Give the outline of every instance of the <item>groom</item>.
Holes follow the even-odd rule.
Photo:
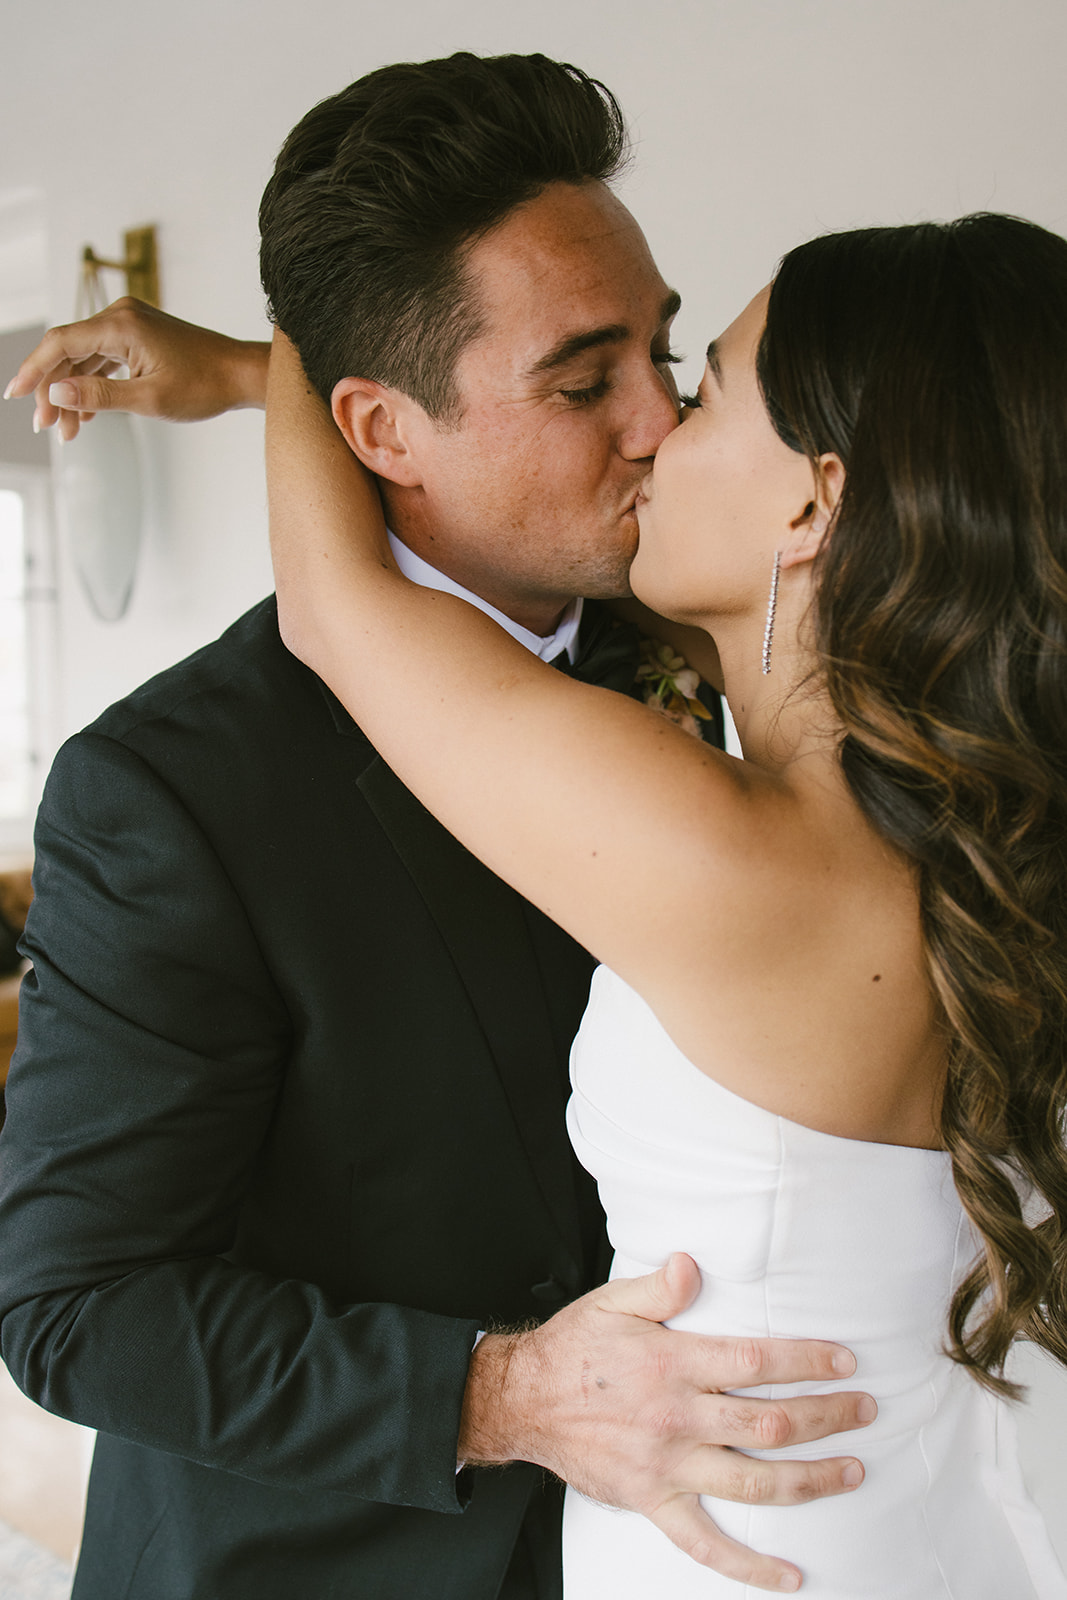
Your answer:
[[[565,1141],[566,1056],[589,986],[589,956],[470,857],[401,786],[327,690],[280,646],[272,603],[263,602],[213,644],[114,707],[60,752],[41,811],[25,999],[0,1156],[0,1338],[4,1362],[40,1403],[100,1429],[74,1600],[316,1600],[316,1596],[544,1600],[559,1596],[559,1493],[543,1467],[605,1500],[643,1510],[708,1567],[777,1588],[784,1566],[726,1544],[697,1505],[697,1492],[791,1503],[848,1488],[848,1460],[768,1463],[735,1452],[819,1438],[860,1424],[859,1395],[740,1401],[720,1391],[847,1375],[852,1360],[831,1346],[709,1340],[660,1328],[696,1291],[691,1262],[600,1290],[608,1258],[596,1196]],[[544,657],[596,676],[600,665],[620,688],[633,676],[606,614],[573,598],[625,595],[637,488],[677,412],[668,336],[676,306],[633,220],[606,188],[624,153],[618,107],[599,84],[544,57],[459,58],[377,71],[308,114],[284,146],[262,205],[264,279],[273,309],[357,454],[378,474],[400,561],[420,581],[460,589]],[[183,372],[219,354],[219,385],[254,403],[262,376],[259,355],[149,313],[122,309],[46,339],[41,369],[95,350],[130,362],[129,403],[182,415]]]

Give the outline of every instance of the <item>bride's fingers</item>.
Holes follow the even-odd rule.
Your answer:
[[[51,392],[53,385],[68,379],[94,378],[98,380],[107,379],[122,368],[122,362],[101,354],[95,354],[75,363],[67,360],[61,361],[47,372],[38,385],[35,392],[37,430],[53,427],[61,418],[63,424],[58,431],[61,438],[68,440],[77,434],[79,424],[90,419],[101,407],[93,404],[94,396],[82,385],[77,398],[83,401],[83,407],[65,407],[52,399]]]
[[[870,1396],[861,1392],[833,1393],[798,1397],[781,1395],[772,1401],[751,1396],[711,1393],[694,1403],[700,1418],[698,1436],[742,1450],[777,1450],[827,1438],[835,1434],[868,1426],[877,1417],[877,1406]]]
[[[774,1592],[795,1592],[801,1587],[802,1575],[795,1565],[775,1557],[754,1552],[725,1535],[704,1511],[696,1496],[673,1498],[653,1514],[650,1518],[670,1540],[692,1560],[740,1583]]]
[[[121,369],[123,364],[107,356],[98,353],[72,365],[69,375],[73,377],[96,376],[106,377]]]
[[[69,442],[77,436],[83,423],[91,420],[96,413],[90,412],[85,413],[65,409],[60,411],[56,431],[57,435],[63,444]]]
[[[70,362],[62,361],[46,373],[37,386],[34,393],[35,405],[35,423],[38,430],[53,426],[61,414],[60,409],[50,401],[48,391],[52,383],[67,376],[70,370]]]
[[[81,363],[102,356],[125,365],[136,359],[143,344],[143,324],[162,321],[173,325],[174,321],[126,297],[92,317],[50,329],[21,365],[5,391],[11,397],[22,396],[76,370]]]

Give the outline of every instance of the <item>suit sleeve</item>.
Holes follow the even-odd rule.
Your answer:
[[[476,1324],[394,1306],[333,1303],[310,1282],[279,1281],[228,1259],[246,1185],[276,1104],[287,1060],[289,1017],[225,871],[193,818],[156,774],[121,743],[90,732],[64,746],[49,781],[38,824],[35,892],[24,948],[34,966],[24,983],[18,1047],[8,1086],[7,1121],[0,1143],[0,1353],[16,1381],[43,1407],[91,1427],[269,1484],[445,1511],[462,1509],[455,1469],[459,1413]]]

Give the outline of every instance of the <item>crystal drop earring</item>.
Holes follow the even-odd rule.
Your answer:
[[[762,675],[769,675],[771,670],[771,648],[777,601],[781,560],[779,551],[775,551],[762,650]]]

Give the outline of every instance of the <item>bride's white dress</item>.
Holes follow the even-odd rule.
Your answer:
[[[687,1251],[702,1269],[703,1292],[673,1326],[721,1334],[833,1338],[855,1351],[858,1374],[837,1387],[873,1392],[881,1409],[870,1428],[781,1453],[796,1458],[859,1455],[867,1476],[858,1491],[801,1506],[756,1508],[708,1499],[704,1505],[722,1529],[747,1546],[794,1560],[804,1574],[803,1597],[814,1600],[1067,1600],[1067,1581],[1020,1479],[1011,1408],[993,1398],[943,1355],[947,1303],[975,1251],[974,1238],[954,1190],[948,1157],[940,1152],[848,1140],[809,1129],[743,1100],[699,1072],[674,1045],[646,1004],[614,974],[601,967],[573,1053],[569,1127],[577,1155],[598,1180],[615,1252],[614,1277],[653,1271],[673,1251]],[[569,1491],[564,1520],[564,1600],[736,1600],[763,1593],[696,1566],[643,1518],[596,1505]]]

